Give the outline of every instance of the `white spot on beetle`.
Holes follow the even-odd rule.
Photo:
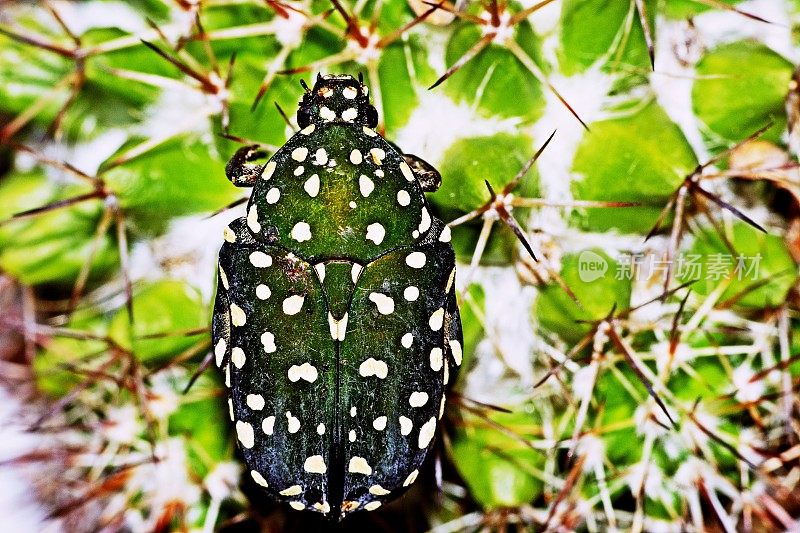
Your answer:
[[[419,471],[415,469],[416,470],[412,471],[403,483],[403,486],[406,487],[412,484],[416,481]]]
[[[363,157],[361,153],[358,149],[353,149],[350,154],[349,158],[350,162],[354,164],[354,165],[358,165],[362,163],[363,159]]]
[[[374,429],[379,430],[377,431],[382,431],[386,428],[387,422],[388,420],[386,416],[381,416],[375,419],[374,419],[372,424]]]
[[[264,300],[268,299],[271,295],[271,291],[269,287],[263,284],[259,284],[256,288],[256,295],[260,300]]]
[[[246,403],[249,408],[255,411],[259,411],[263,409],[265,405],[265,401],[262,395],[258,394],[248,394],[246,398]]]
[[[371,357],[360,364],[359,372],[362,377],[376,376],[381,379],[385,379],[388,374],[388,365],[383,361],[375,359]]]
[[[356,202],[354,201],[350,201],[348,204],[348,205],[351,209],[355,209],[357,206]]]
[[[377,508],[381,507],[382,503],[379,501],[373,501],[368,503],[364,506],[365,510],[370,511],[376,510]]]
[[[436,426],[436,418],[432,417],[420,428],[420,432],[418,438],[418,447],[422,449],[426,448],[430,443],[434,435]]]
[[[311,239],[311,232],[309,224],[303,221],[296,223],[292,230],[290,234],[292,238],[298,242],[303,242],[307,241]]]
[[[348,86],[342,90],[342,94],[344,98],[348,99],[352,99],[356,98],[357,94],[358,94],[357,91],[354,87]]]
[[[314,165],[323,165],[327,164],[328,160],[328,156],[327,151],[323,148],[318,148],[315,153],[313,161]]]
[[[330,511],[330,506],[328,502],[318,502],[313,505],[314,508],[324,514],[328,514]]]
[[[254,251],[249,256],[249,260],[251,264],[255,267],[260,268],[265,268],[269,267],[273,264],[273,260],[271,256],[263,252],[259,251]]]
[[[264,477],[257,471],[255,470],[251,470],[250,474],[253,480],[259,485],[266,488],[268,487],[268,484]]]
[[[404,160],[399,166],[401,172],[408,182],[413,182],[415,178],[408,164]]]
[[[453,269],[449,275],[445,290],[446,293],[449,293],[451,289],[455,279],[455,275],[456,271],[454,267]]]
[[[373,302],[376,306],[380,314],[386,315],[393,314],[395,306],[394,304],[394,300],[390,297],[381,293],[371,292],[368,297],[369,300]]]
[[[269,180],[273,175],[277,165],[275,161],[269,161],[265,166],[261,176],[263,180]]]
[[[414,391],[409,397],[409,404],[413,407],[421,407],[426,404],[429,398],[428,394],[425,392]]]
[[[302,492],[302,488],[298,485],[294,485],[292,486],[279,492],[280,495],[285,496],[294,496],[298,495]]]
[[[273,334],[268,331],[262,333],[260,339],[265,353],[273,353],[276,351],[275,338]]]
[[[290,411],[286,411],[286,415],[288,424],[288,433],[296,433],[300,428],[300,422],[298,418],[293,416]]]
[[[224,289],[228,290],[229,288],[229,284],[227,276],[224,270],[220,264],[219,269],[219,276]]]
[[[372,129],[366,126],[365,125],[362,129],[365,134],[370,137],[374,137],[377,136],[377,133]]]
[[[221,367],[223,360],[227,350],[227,344],[224,338],[220,338],[215,347],[214,350],[216,366]]]
[[[366,239],[371,241],[378,246],[382,242],[385,236],[386,231],[382,224],[376,222],[367,226]]]
[[[417,300],[419,296],[419,289],[415,286],[412,285],[405,288],[404,291],[404,297],[407,301],[412,302]]]
[[[390,494],[390,491],[389,491],[384,488],[379,484],[375,484],[370,487],[369,490],[370,493],[377,496],[385,496]]]
[[[268,416],[263,420],[262,424],[262,428],[263,432],[267,435],[272,435],[274,430],[274,426],[276,418],[275,416]]]
[[[314,174],[306,180],[303,186],[304,189],[310,197],[314,198],[318,195],[320,188],[320,179],[318,174]]]
[[[315,455],[307,458],[304,462],[304,471],[311,473],[323,474],[327,472],[327,467],[322,456],[320,455]]]
[[[404,207],[409,205],[411,200],[410,195],[406,190],[401,189],[397,193],[397,201],[399,205]]]
[[[254,447],[254,434],[253,427],[249,423],[242,421],[237,421],[236,424],[237,439],[241,442],[242,446],[248,449]]]
[[[320,423],[317,427],[316,430],[319,435],[321,435],[325,434],[325,430],[326,430],[324,423]]]
[[[351,442],[355,442],[356,438],[356,434],[355,430],[350,430],[348,436],[348,440]]]
[[[348,320],[348,313],[345,313],[341,320],[336,320],[330,312],[329,313],[328,318],[330,333],[333,340],[343,341],[345,338]]]
[[[303,174],[305,169],[303,165],[298,165],[295,169],[293,173],[295,176],[299,176]]]
[[[358,113],[356,109],[351,107],[342,112],[341,116],[344,121],[351,122],[358,116]]]
[[[302,146],[295,148],[291,153],[291,158],[298,162],[303,162],[306,158],[308,154],[308,148]]]
[[[418,227],[420,234],[424,233],[430,228],[431,224],[431,218],[429,213],[426,207],[422,207],[421,214],[421,220]]]
[[[439,419],[443,418],[442,417],[444,412],[445,406],[446,397],[443,395],[440,402],[440,406],[438,416]]]
[[[407,255],[405,261],[407,265],[413,268],[420,269],[426,264],[427,257],[423,252],[415,251]]]
[[[231,382],[230,375],[231,373],[230,368],[231,364],[227,364],[229,365],[226,365],[224,370],[225,382],[226,387],[229,388],[231,387]]]
[[[449,362],[446,362],[444,366],[443,379],[443,384],[446,385],[449,383],[449,370],[450,366]]]
[[[278,202],[280,198],[281,194],[280,189],[273,187],[267,192],[266,196],[266,200],[268,204],[274,204]]]
[[[351,473],[357,473],[367,475],[372,475],[372,468],[363,457],[357,456],[352,456],[349,462],[348,471]]]
[[[439,242],[449,242],[451,241],[452,235],[451,228],[448,226],[444,226],[444,227],[439,237]]]
[[[457,339],[451,339],[447,342],[449,342],[450,350],[456,365],[459,366],[461,365],[463,357],[463,352],[461,344]]]
[[[229,398],[228,399],[229,417],[231,421],[235,420],[234,410],[232,400],[233,399]]]
[[[315,123],[314,125],[313,123],[308,126],[300,130],[300,134],[301,133],[305,135],[309,135],[314,132],[315,128]]]
[[[223,231],[223,236],[225,241],[231,243],[235,243],[236,241],[236,235],[234,231],[229,227],[226,226]]]
[[[318,377],[318,371],[314,366],[307,362],[300,365],[295,365],[291,366],[287,373],[291,382],[296,382],[302,379],[312,384]]]
[[[320,116],[323,120],[328,121],[332,121],[336,119],[336,113],[331,110],[327,107],[323,105],[320,109]]]
[[[354,284],[358,282],[357,281],[363,269],[363,267],[359,264],[358,263],[354,263],[351,270],[351,278]]]
[[[357,408],[356,406],[352,406],[350,410],[350,415],[351,417],[355,417],[357,414]]]
[[[253,233],[259,233],[261,230],[261,226],[258,219],[257,205],[253,204],[248,211],[247,220],[247,224],[250,229]]]
[[[360,192],[363,197],[368,197],[374,189],[374,182],[367,176],[362,174],[359,178],[359,186]]]
[[[376,147],[370,150],[370,154],[375,165],[380,166],[385,158],[386,156],[385,151],[380,148]]]
[[[299,501],[290,501],[288,505],[294,509],[294,510],[301,511],[305,509],[305,504]]]
[[[298,314],[301,310],[304,303],[304,296],[300,295],[291,295],[283,300],[282,309],[283,307],[283,313],[287,315],[293,315]]]
[[[414,338],[412,333],[408,332],[409,333],[404,334],[402,338],[401,339],[401,345],[406,348],[410,348],[413,344]]]
[[[319,263],[313,266],[317,274],[320,283],[324,282],[326,272],[324,263]]]
[[[376,176],[380,177],[384,177],[384,171],[381,169],[376,169],[374,172]]]
[[[237,369],[241,369],[246,361],[246,357],[244,351],[238,347],[233,347],[231,355],[231,361]]]
[[[444,314],[444,308],[440,308],[432,314],[429,320],[429,326],[431,330],[435,331],[439,331],[442,327]]]
[[[438,347],[434,347],[431,351],[429,356],[431,369],[435,372],[437,372],[441,370],[443,363],[443,354],[442,349]]]
[[[401,433],[404,437],[410,434],[413,428],[413,424],[412,420],[404,416],[400,416],[399,419]]]

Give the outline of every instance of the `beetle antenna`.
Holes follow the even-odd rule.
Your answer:
[[[306,93],[310,93],[311,91],[304,79],[300,79],[300,84],[305,91]]]
[[[359,83],[363,84],[363,72],[359,71],[358,74],[358,79]]]

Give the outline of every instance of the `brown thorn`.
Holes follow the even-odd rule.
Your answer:
[[[87,193],[63,200],[53,202],[49,204],[19,212],[12,215],[12,218],[0,221],[0,226],[9,222],[37,215],[43,213],[67,207],[93,199],[98,199],[102,197],[102,193],[98,191],[93,191],[88,193]]]
[[[298,130],[295,127],[291,122],[288,116],[285,112],[280,106],[276,100],[274,104],[277,110],[287,125],[295,132]]]
[[[77,51],[68,49],[51,42],[49,42],[38,36],[32,37],[23,35],[12,31],[0,26],[0,34],[4,35],[14,40],[39,48],[50,51],[69,59],[76,59],[77,55]]]
[[[774,22],[751,13],[739,9],[734,6],[730,5],[718,0],[694,0],[694,1],[711,7],[734,12],[747,18],[768,24],[775,24]]]
[[[715,307],[718,309],[728,309],[732,307],[748,295],[767,285],[776,279],[786,275],[794,274],[794,269],[785,269],[774,274],[766,278],[749,284],[743,289],[725,300],[719,302]]]
[[[219,75],[220,73],[217,59],[210,42],[208,35],[205,30],[200,19],[199,10],[195,14],[195,24],[198,30],[200,39],[202,40],[206,56],[208,59],[212,70]]]
[[[112,196],[110,207],[114,214],[121,269],[123,276],[126,298],[126,305],[129,321],[132,325],[134,321],[133,303],[132,284],[130,276],[130,271],[127,236],[124,215],[115,197]]]
[[[677,253],[683,227],[684,223],[683,217],[685,212],[686,202],[686,197],[688,190],[687,185],[682,185],[677,194],[675,204],[675,214],[666,253],[666,271],[664,277],[664,293],[666,294],[669,289],[673,271],[673,261]]]
[[[698,399],[692,409],[692,410],[687,413],[691,421],[705,434],[710,438],[728,450],[732,454],[747,465],[754,471],[755,471],[759,468],[746,458],[738,451],[736,447],[727,442],[707,428],[698,420],[694,413],[695,409],[699,403],[699,399]]]
[[[563,369],[567,362],[571,361],[573,357],[587,346],[592,340],[594,336],[596,328],[594,328],[581,339],[566,355],[563,361],[559,362],[556,366],[552,368],[538,381],[534,384],[532,388],[535,389],[542,385],[552,376],[562,369]]]
[[[646,10],[645,0],[634,0],[642,28],[649,55],[652,70],[655,71],[654,64],[654,45],[652,33]]]
[[[622,353],[631,368],[637,376],[640,381],[645,387],[650,395],[670,421],[674,427],[676,424],[659,395],[655,391],[652,383],[643,372],[622,340],[616,330],[613,324],[609,324],[607,331],[610,339]]]
[[[194,384],[205,371],[210,367],[213,360],[215,356],[213,351],[209,351],[197,369],[193,374],[183,391],[182,390],[183,394],[187,394],[191,388]]]
[[[66,311],[67,316],[71,315],[78,303],[89,277],[94,259],[99,249],[100,243],[103,237],[107,232],[110,226],[112,219],[112,211],[107,208],[104,211],[91,242],[91,247],[88,255],[82,266],[75,283],[73,289]]]
[[[555,515],[557,508],[574,486],[583,469],[583,464],[587,457],[583,455],[576,460],[565,481],[563,486],[550,506],[550,509],[543,525],[542,531],[550,531],[550,523]]]
[[[452,6],[447,0],[438,4],[423,0],[423,4],[436,7],[453,15],[464,20],[471,22],[478,25],[486,25],[487,21],[477,16],[465,12],[459,11]]]
[[[508,23],[509,27],[517,24],[528,18],[531,14],[555,0],[543,0],[517,13],[511,17]]]
[[[72,39],[76,47],[80,47],[81,43],[80,38],[72,32],[63,19],[58,11],[52,6],[50,2],[46,1],[45,0],[44,4],[46,8],[51,14],[56,21],[65,33],[68,36]]]
[[[504,206],[500,205],[495,208],[500,218],[512,231],[535,262],[539,262],[522,228],[510,212]]]
[[[500,12],[498,5],[497,0],[491,0],[490,9],[489,9],[491,17],[491,22],[493,26],[498,27],[500,24],[500,20],[499,16]]]
[[[427,90],[431,90],[438,86],[445,81],[492,42],[496,34],[494,33],[488,33],[480,39],[468,50],[432,85]]]
[[[205,219],[211,218],[226,211],[234,208],[248,201],[250,197],[243,197],[238,199],[224,207],[219,209],[211,214]]]
[[[439,7],[447,0],[441,0],[440,2],[421,14],[411,21],[405,24],[388,35],[380,39],[375,46],[377,48],[384,48],[402,36],[406,32],[418,24],[424,21],[426,18],[439,9]]]
[[[347,34],[356,40],[362,47],[366,47],[368,43],[367,38],[362,34],[359,26],[357,20],[344,9],[339,1],[340,0],[330,0],[337,12],[338,11],[345,21],[347,26]]]
[[[691,289],[689,289],[681,301],[678,309],[673,318],[672,324],[669,336],[669,353],[671,357],[675,354],[678,345],[680,341],[681,334],[679,327],[680,319],[686,304],[691,293]]]
[[[553,131],[544,143],[526,163],[509,183],[504,187],[503,192],[505,194],[512,192],[518,185],[521,180],[527,173],[533,165],[538,159],[551,141],[556,133],[557,129]]]
[[[749,135],[744,139],[727,148],[704,163],[700,164],[695,170],[694,174],[699,174],[701,171],[709,166],[714,164],[728,156],[742,146],[760,137],[774,125],[774,121],[770,121],[754,132]]]
[[[204,92],[212,94],[216,92],[217,88],[204,76],[183,63],[177,59],[169,55],[153,44],[143,39],[139,39],[142,43],[161,57],[170,63],[182,72],[200,83]]]
[[[648,233],[645,237],[644,242],[647,242],[651,238],[661,229],[661,225],[664,221],[674,205],[676,199],[678,194],[678,189],[670,196],[667,202],[657,218],[654,224]]]
[[[696,185],[692,188],[716,204],[720,207],[729,211],[743,221],[764,233],[769,233],[763,227],[737,208],[730,204],[722,200],[722,199],[699,186],[700,185]]]

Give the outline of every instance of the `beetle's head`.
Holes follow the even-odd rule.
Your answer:
[[[313,89],[309,89],[303,81],[306,92],[300,102],[297,114],[298,125],[303,129],[310,124],[337,123],[357,124],[375,128],[378,121],[377,109],[369,103],[368,88],[362,83],[360,75],[358,80],[348,75],[318,75]]]

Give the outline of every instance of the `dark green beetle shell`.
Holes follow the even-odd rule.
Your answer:
[[[230,393],[230,413],[252,480],[297,510],[312,510],[340,518],[355,510],[374,510],[412,484],[433,443],[438,419],[442,416],[446,384],[461,361],[461,329],[454,289],[455,263],[447,226],[430,215],[418,178],[398,151],[373,130],[375,116],[364,86],[350,76],[322,76],[301,103],[298,119],[303,128],[278,150],[258,175],[245,217],[227,227],[219,261],[219,279],[213,319],[213,340],[217,366],[222,367]]]

